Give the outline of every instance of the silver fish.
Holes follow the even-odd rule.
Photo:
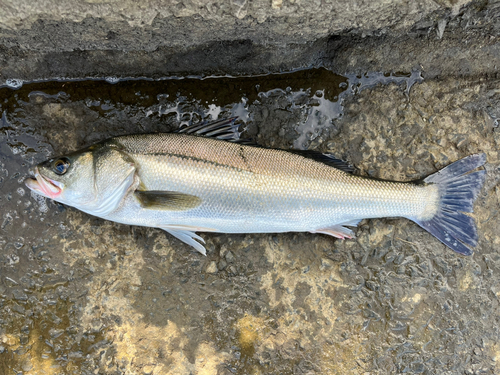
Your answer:
[[[470,255],[479,240],[474,220],[468,213],[473,212],[473,204],[485,180],[485,170],[476,170],[486,162],[485,154],[472,155],[456,162],[418,182],[398,182],[377,180],[354,175],[346,164],[326,154],[311,155],[251,146],[238,139],[239,134],[233,118],[208,124],[195,125],[176,133],[131,135],[112,138],[80,151],[44,162],[34,168],[34,177],[26,180],[27,187],[39,194],[101,218],[125,224],[161,228],[205,255],[204,241],[196,232],[249,233],[306,232],[327,234],[341,239],[354,237],[353,231],[347,227],[354,227],[364,218],[404,217],[413,221],[432,234],[448,247],[461,254]]]

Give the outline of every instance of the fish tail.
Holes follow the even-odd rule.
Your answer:
[[[483,153],[469,156],[462,159],[425,178],[424,183],[438,186],[438,195],[437,210],[431,218],[409,218],[432,234],[444,244],[460,254],[469,255],[473,253],[471,247],[477,246],[478,236],[474,218],[466,213],[473,213],[473,204],[479,193],[485,180],[485,170],[471,171],[485,164],[487,156]]]

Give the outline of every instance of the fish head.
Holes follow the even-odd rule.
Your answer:
[[[34,178],[29,178],[24,182],[28,188],[38,194],[97,216],[103,217],[117,207],[127,191],[134,182],[135,166],[129,156],[115,146],[107,144],[98,144],[83,150],[42,162],[30,170]]]
[[[93,169],[92,152],[82,152],[80,153],[75,153],[47,160],[39,164],[30,170],[34,178],[30,178],[25,181],[26,186],[33,191],[48,198],[67,204],[74,206],[80,206],[93,201],[95,192],[93,188],[95,178]]]

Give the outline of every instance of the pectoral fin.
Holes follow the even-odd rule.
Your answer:
[[[169,191],[147,191],[137,190],[133,193],[143,208],[157,210],[182,211],[192,209],[199,206],[202,201],[199,197],[193,195]]]

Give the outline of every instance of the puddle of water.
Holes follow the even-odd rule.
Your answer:
[[[258,106],[262,98],[278,97],[287,101],[288,109],[301,111],[301,120],[295,128],[297,136],[292,146],[297,149],[304,149],[337,119],[343,115],[343,102],[346,97],[376,85],[393,83],[406,85],[405,91],[407,95],[414,84],[423,80],[420,72],[415,71],[410,74],[393,74],[369,73],[358,76],[354,75],[340,76],[325,69],[312,69],[283,74],[277,74],[254,77],[220,77],[147,80],[120,80],[113,77],[107,77],[103,80],[53,81],[25,83],[15,79],[7,80],[7,85],[0,88],[0,98],[3,98],[2,108],[4,114],[18,112],[20,104],[37,97],[42,97],[60,102],[73,102],[84,101],[88,107],[98,110],[101,116],[111,116],[115,110],[129,106],[142,110],[144,116],[175,114],[176,120],[180,127],[196,121],[208,119],[214,120],[222,116],[237,116],[245,123],[252,119],[252,114],[249,109],[250,104]],[[12,152],[20,152],[16,145],[11,145]]]
[[[415,71],[410,74],[396,74],[368,73],[360,76],[354,75],[346,75],[347,83],[341,83],[340,87],[346,89],[332,100],[325,96],[325,90],[318,90],[313,94],[308,103],[300,106],[304,112],[306,119],[299,124],[296,129],[298,136],[293,145],[295,149],[307,149],[311,141],[315,139],[337,119],[342,117],[343,113],[343,102],[347,96],[354,95],[365,89],[373,87],[379,84],[388,84],[392,83],[405,85],[405,93],[409,96],[410,89],[415,83],[424,81],[420,72]],[[309,93],[301,91],[290,96],[290,101],[295,105],[295,99],[297,95]]]

